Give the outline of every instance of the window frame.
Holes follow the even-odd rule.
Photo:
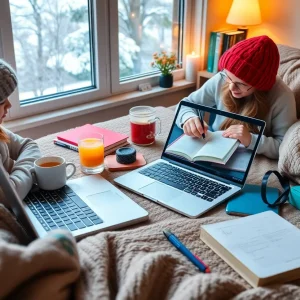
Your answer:
[[[117,58],[111,60],[111,66],[112,70],[115,70],[111,75],[112,94],[116,94],[121,93],[132,91],[138,89],[139,84],[146,83],[150,83],[152,87],[158,85],[160,73],[156,71],[154,74],[143,76],[137,79],[129,80],[122,82],[120,82],[119,78],[120,74],[119,69],[119,54],[118,35],[119,31],[118,10],[118,0],[111,0],[110,5],[110,25],[111,31],[110,46],[110,50],[112,58]],[[184,14],[183,35],[186,33],[187,22],[188,18],[186,18],[186,11],[190,12],[189,8],[193,5],[191,0],[185,0]],[[184,79],[185,75],[182,67],[181,69],[172,71],[173,75],[174,81]],[[185,57],[184,52],[184,46],[183,49],[183,57]]]
[[[50,98],[41,102],[37,102],[21,106],[17,91],[11,95],[10,99],[12,106],[8,115],[7,120],[12,120],[20,118],[27,117],[62,109],[68,107],[73,107],[94,101],[102,101],[113,95],[137,90],[140,83],[151,83],[152,86],[158,85],[159,73],[124,82],[120,82],[119,77],[118,40],[118,0],[90,0],[90,5],[93,9],[92,16],[92,23],[95,29],[93,32],[94,45],[95,85],[95,89],[79,92],[75,94],[70,93],[59,98]],[[183,68],[178,70],[173,71],[174,81],[184,79],[185,75],[185,55],[195,49],[200,55],[205,46],[203,42],[200,48],[200,40],[203,39],[205,28],[207,0],[185,0],[184,14],[183,49]],[[0,12],[0,55],[16,69],[10,11],[9,0],[2,0],[3,2]],[[197,22],[193,22],[200,10],[202,18]],[[195,29],[196,24],[202,28]],[[99,88],[99,81],[101,85]]]
[[[10,120],[42,113],[90,102],[104,97],[110,95],[110,85],[109,81],[110,71],[109,67],[107,63],[109,60],[109,55],[107,47],[108,41],[108,35],[105,30],[108,21],[107,16],[108,9],[106,1],[99,1],[89,0],[89,4],[92,9],[91,18],[91,23],[94,27],[92,39],[93,39],[94,53],[94,62],[95,70],[94,75],[96,88],[74,93],[68,93],[60,97],[50,97],[46,100],[25,105],[20,104],[18,92],[13,93],[11,97],[9,98],[12,105],[7,119]],[[2,34],[2,39],[0,42],[2,44],[3,52],[3,58],[13,66],[16,70],[16,65],[14,53],[13,37],[10,11],[9,0],[3,0],[3,10],[0,11],[0,26]],[[98,59],[99,57],[104,58],[103,60]],[[101,86],[98,85],[100,81]]]

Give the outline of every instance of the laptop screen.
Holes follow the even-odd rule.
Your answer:
[[[195,104],[184,101],[181,101],[180,105],[177,111],[162,155],[162,159],[170,160],[174,163],[185,166],[204,175],[212,175],[217,178],[226,180],[243,185],[245,182],[257,148],[265,127],[265,122],[260,120],[218,110],[213,108]],[[236,139],[222,136],[224,131],[219,129],[219,124],[235,125],[239,124],[243,124],[248,127],[250,132],[254,134],[257,138],[255,145],[250,149],[245,147]],[[181,118],[198,117],[200,122],[200,116],[209,127],[205,137],[193,137],[186,135],[181,127]]]

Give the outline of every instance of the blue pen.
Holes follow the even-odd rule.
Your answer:
[[[181,253],[189,259],[192,263],[198,267],[200,271],[206,273],[210,273],[210,269],[209,268],[202,260],[192,253],[191,254],[190,250],[185,247],[179,240],[170,230],[166,229],[167,230],[163,230],[163,232],[166,237]]]

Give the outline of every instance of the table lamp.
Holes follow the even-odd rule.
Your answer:
[[[247,34],[248,29],[247,25],[256,25],[262,23],[261,16],[260,8],[259,4],[259,0],[233,0],[229,13],[227,17],[226,21],[228,24],[239,25],[238,30],[242,30],[243,31]]]

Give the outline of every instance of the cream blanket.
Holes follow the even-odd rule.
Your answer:
[[[293,92],[295,96],[296,103],[297,117],[300,118],[300,49],[295,48],[284,45],[278,45],[278,48],[280,56],[280,64],[279,68],[278,73],[285,83],[290,87]]]
[[[74,239],[70,233],[66,231],[58,230],[53,231],[44,238],[35,240],[28,245],[24,245],[28,242],[27,237],[23,230],[8,211],[0,203],[0,299],[31,299],[56,300],[70,299],[74,297],[76,285],[79,279],[80,269],[76,244]]]
[[[147,210],[150,217],[149,221],[127,228],[112,232],[104,232],[84,239],[77,244],[78,248],[81,270],[81,275],[79,281],[70,275],[71,280],[76,283],[76,287],[71,289],[74,293],[74,299],[300,299],[300,289],[296,283],[270,287],[252,289],[240,276],[199,239],[201,224],[218,222],[232,218],[225,214],[225,204],[218,206],[199,219],[189,219],[139,196],[122,189],[122,191]],[[159,107],[156,112],[161,119],[163,132],[154,146],[148,147],[135,147],[138,152],[142,152],[148,162],[159,158],[170,128],[174,114],[170,109]],[[163,228],[169,228],[181,239],[183,243],[206,262],[212,270],[212,274],[201,274],[196,267],[177,251],[166,239],[162,233]],[[53,145],[52,141],[55,135],[51,135],[38,140],[43,154],[48,155],[52,154],[64,156],[67,160],[75,163],[78,168],[76,177],[83,176],[79,171],[78,153]],[[247,181],[258,185],[266,170],[277,168],[277,162],[258,156],[255,160]],[[99,124],[101,126],[123,133],[129,134],[129,120],[127,116]],[[300,228],[300,213],[288,204],[283,207],[281,215]],[[102,175],[110,181],[124,172],[118,172],[112,173],[105,171]],[[277,185],[271,179],[271,185]],[[36,288],[40,290],[41,286],[37,284]]]

